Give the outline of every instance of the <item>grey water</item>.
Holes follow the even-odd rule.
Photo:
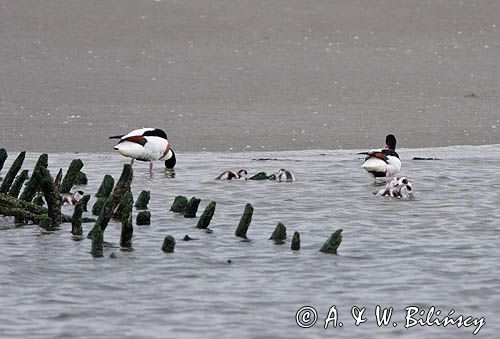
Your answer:
[[[494,338],[500,329],[500,255],[499,238],[500,145],[489,146],[410,149],[400,149],[403,165],[401,173],[413,181],[416,200],[400,200],[372,195],[377,188],[360,167],[362,160],[354,151],[322,151],[239,153],[178,153],[178,165],[172,178],[158,162],[151,176],[145,163],[134,163],[133,193],[136,198],[141,190],[151,190],[150,209],[152,216],[151,226],[134,226],[133,251],[123,251],[118,247],[121,223],[112,220],[104,234],[107,244],[103,258],[92,258],[89,240],[74,241],[68,223],[52,234],[43,233],[37,225],[15,226],[11,218],[0,218],[0,338],[309,338],[323,337],[420,338],[470,338],[476,326],[405,326],[406,307],[415,306],[427,311],[432,305],[444,315],[484,318],[485,324],[475,337]],[[89,183],[79,188],[92,195],[89,211],[95,200],[94,195],[105,173],[118,178],[126,159],[114,154],[59,154],[49,154],[49,167],[54,174],[60,167],[66,169],[72,159],[82,158]],[[202,199],[198,216],[210,201],[218,202],[208,233],[195,227],[197,219],[186,219],[168,210],[176,195],[195,196]],[[271,173],[283,167],[295,172],[298,181],[291,183],[268,181],[214,181],[219,172],[244,168],[252,174],[262,171]],[[244,242],[233,235],[246,203],[252,203],[255,209],[248,235],[250,241]],[[337,256],[317,251],[335,229],[343,229],[343,240]],[[304,306],[315,307],[318,321],[310,328],[298,327],[295,314]],[[285,244],[277,246],[268,238],[279,221],[287,226],[288,238]],[[376,305],[394,310],[389,326],[377,326],[375,316]],[[343,326],[324,328],[324,321],[333,305]],[[172,234],[177,240],[174,254],[161,252],[163,237]],[[350,310],[355,306],[365,309],[366,322],[356,326]],[[290,239],[295,230],[301,234],[301,251],[290,251]],[[29,153],[24,167],[31,170],[39,154]],[[415,156],[440,158],[435,161],[414,161]],[[11,151],[2,175],[16,156]],[[186,234],[197,240],[181,241]],[[73,209],[66,205],[63,212],[71,214]],[[94,225],[84,224],[84,233]]]

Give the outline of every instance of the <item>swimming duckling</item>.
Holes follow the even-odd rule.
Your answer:
[[[83,197],[84,193],[83,191],[79,190],[73,193],[65,193],[61,195],[62,197],[62,203],[65,204],[74,205]]]
[[[409,198],[413,197],[413,190],[411,181],[405,177],[395,177],[383,188],[378,191],[374,193],[378,196],[388,196],[393,197],[399,199],[405,198]]]
[[[285,169],[280,169],[277,175],[276,176],[276,180],[278,180],[280,182],[284,181],[285,182],[291,182],[295,181],[295,176],[293,172]]]
[[[247,178],[248,172],[244,169],[240,169],[240,170],[236,172],[234,171],[226,171],[222,173],[217,177],[216,176],[216,180],[247,180]]]

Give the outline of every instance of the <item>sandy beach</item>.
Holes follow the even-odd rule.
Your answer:
[[[419,147],[468,144],[499,144],[500,1],[389,1],[232,1],[70,1],[0,0],[0,145],[11,151],[20,150],[54,152],[110,152],[114,143],[106,138],[142,126],[164,127],[177,151],[278,150],[361,148],[382,146],[384,135],[390,131],[399,136],[399,147]]]

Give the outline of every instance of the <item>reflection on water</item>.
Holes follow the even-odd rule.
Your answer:
[[[71,239],[69,223],[53,234],[42,234],[36,225],[14,228],[10,219],[0,220],[0,337],[74,338],[87,337],[234,337],[275,338],[339,336],[391,338],[400,336],[449,338],[470,337],[474,328],[404,326],[405,306],[415,305],[425,309],[435,305],[446,315],[452,308],[458,314],[487,318],[479,337],[494,337],[500,328],[496,317],[500,310],[499,248],[500,146],[402,150],[403,168],[401,173],[412,180],[417,200],[403,201],[372,196],[377,187],[362,169],[356,151],[318,151],[263,153],[201,153],[179,154],[175,174],[162,172],[159,162],[153,175],[148,174],[147,165],[136,163],[133,185],[134,197],[142,190],[151,190],[151,226],[135,226],[132,252],[122,252],[118,247],[121,225],[113,220],[105,231],[105,258],[92,259],[89,240],[75,241]],[[117,179],[126,160],[114,154],[50,154],[50,166],[54,174],[59,167],[66,168],[74,157],[81,157],[90,182],[82,190],[95,194],[104,174],[111,174]],[[179,194],[202,198],[198,215],[212,199],[217,205],[210,233],[195,228],[198,219],[186,219],[168,211],[173,199]],[[260,171],[275,172],[280,168],[293,169],[298,179],[293,183],[279,183],[272,181],[214,181],[219,172],[246,168],[251,176]],[[233,235],[246,202],[252,203],[255,209],[248,235],[251,242],[242,242]],[[301,329],[295,323],[295,312],[304,305],[315,306],[319,320],[311,329]],[[338,228],[344,229],[343,240],[338,256],[321,254],[318,249],[331,233]],[[394,307],[393,319],[398,325],[379,328],[375,324],[374,307]],[[289,237],[285,245],[275,245],[268,239],[279,220],[286,225]],[[336,305],[344,327],[323,329],[323,321],[332,305]],[[367,307],[367,322],[356,327],[351,316],[351,306]],[[172,234],[177,241],[174,254],[166,254],[160,250],[165,234]],[[290,251],[290,238],[294,231],[300,231],[302,244],[300,252]],[[29,154],[24,167],[31,170],[39,154]],[[442,161],[412,161],[413,156],[438,157]],[[1,174],[6,171],[15,156],[12,152]],[[196,241],[181,241],[187,233]],[[93,224],[84,224],[84,231],[88,231]],[[66,213],[71,213],[72,207],[64,207]]]

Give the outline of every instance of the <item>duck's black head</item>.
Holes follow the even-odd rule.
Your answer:
[[[153,130],[144,132],[143,136],[155,136],[160,137],[164,139],[168,139],[167,136],[167,135],[163,130],[159,129],[155,129]]]
[[[395,136],[392,134],[388,134],[386,137],[386,145],[388,149],[395,150],[396,148],[396,144],[397,142]]]
[[[170,149],[172,155],[169,159],[165,160],[165,167],[168,169],[173,169],[175,167],[176,163],[176,157],[174,152],[173,149]]]

